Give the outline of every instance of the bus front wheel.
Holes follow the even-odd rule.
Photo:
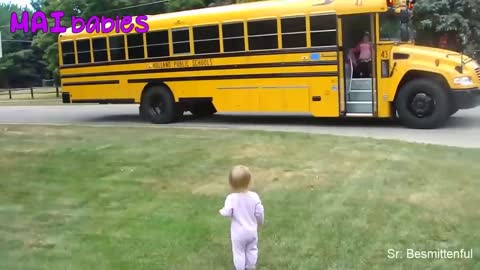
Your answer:
[[[445,124],[450,115],[450,107],[447,90],[440,84],[435,81],[426,79],[417,79],[407,83],[401,88],[396,100],[396,107],[401,123],[410,128],[421,129],[430,129],[437,128]]]
[[[174,98],[170,91],[165,87],[158,86],[154,86],[146,90],[146,91],[142,98],[140,109],[140,114],[142,118],[153,123],[158,124],[166,124],[171,123],[178,120],[181,115],[183,115],[183,110],[180,115],[180,108],[175,102]]]

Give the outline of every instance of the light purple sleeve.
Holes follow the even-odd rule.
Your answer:
[[[231,197],[229,196],[226,197],[225,203],[223,208],[219,210],[220,215],[224,216],[225,217],[232,217],[233,215],[233,210],[231,202]]]
[[[260,198],[255,207],[255,215],[258,224],[264,224],[264,208],[261,201],[260,202]]]

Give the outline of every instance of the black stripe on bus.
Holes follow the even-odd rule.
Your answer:
[[[271,78],[281,78],[304,77],[331,77],[338,76],[338,72],[311,72],[309,73],[287,73],[265,74],[250,74],[234,75],[212,76],[202,76],[184,77],[162,78],[138,79],[132,79],[128,80],[128,83],[143,83],[156,82],[163,81],[161,82],[184,81],[188,81],[211,80],[220,80],[243,79],[248,79]]]
[[[393,55],[393,59],[396,60],[404,60],[409,59],[410,55],[409,54],[401,53],[394,53]]]
[[[63,83],[63,86],[75,86],[92,85],[99,85],[114,84],[118,84],[120,83],[119,80],[105,80],[103,81],[95,81],[77,82],[69,82]]]
[[[134,104],[136,100],[132,99],[81,99],[79,100],[72,100],[72,103],[95,103],[114,104]]]
[[[210,54],[192,55],[175,56],[163,57],[149,58],[139,59],[125,60],[105,62],[88,63],[65,65],[60,66],[60,69],[65,69],[87,67],[96,66],[119,65],[125,64],[146,63],[151,63],[161,61],[167,61],[188,60],[201,59],[224,58],[243,56],[243,57],[250,56],[273,55],[281,54],[298,53],[304,53],[337,52],[338,50],[337,46],[327,46],[329,47],[317,48],[305,48],[283,49],[274,50],[256,51],[241,52],[223,53]]]
[[[311,61],[307,62],[290,62],[270,63],[248,64],[238,64],[228,65],[208,66],[192,67],[176,68],[153,69],[133,70],[123,71],[101,72],[92,73],[70,74],[61,76],[62,79],[69,78],[73,78],[105,76],[123,75],[146,74],[154,73],[177,72],[193,71],[212,70],[237,69],[267,68],[282,67],[291,67],[314,66],[319,66],[338,65],[337,61]]]

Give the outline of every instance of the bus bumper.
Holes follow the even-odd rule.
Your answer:
[[[455,104],[458,109],[468,109],[480,106],[480,88],[475,88],[477,89],[463,90],[455,90],[451,91],[453,99]]]

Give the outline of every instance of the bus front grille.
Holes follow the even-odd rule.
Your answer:
[[[476,67],[476,71],[475,69],[477,76],[478,80],[480,81],[480,67],[478,67],[477,69]]]

